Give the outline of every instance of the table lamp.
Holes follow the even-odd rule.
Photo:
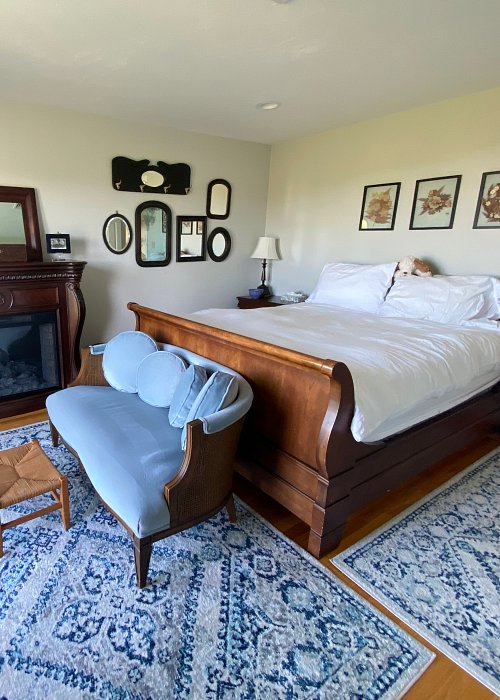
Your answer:
[[[271,292],[269,288],[266,284],[266,272],[267,260],[275,260],[279,259],[276,247],[276,238],[267,236],[263,236],[259,238],[255,249],[250,258],[258,258],[262,259],[262,264],[261,283],[258,288],[263,290],[262,296],[267,297],[271,296]]]

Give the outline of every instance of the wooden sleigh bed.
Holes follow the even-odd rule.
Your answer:
[[[500,431],[500,382],[485,392],[450,410],[390,438],[370,444],[354,441],[350,428],[354,407],[354,389],[351,375],[346,364],[297,352],[188,319],[130,303],[128,307],[136,316],[136,329],[147,333],[159,341],[181,346],[233,368],[247,378],[254,392],[254,403],[245,423],[235,470],[309,525],[308,551],[316,557],[321,557],[338,544],[349,515],[388,490],[408,480],[441,459],[467,446],[483,435]]]

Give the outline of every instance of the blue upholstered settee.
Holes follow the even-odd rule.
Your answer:
[[[236,518],[232,496],[233,463],[244,418],[252,403],[252,390],[244,378],[229,368],[178,347],[158,344],[143,333],[129,332],[118,336],[107,344],[83,350],[81,370],[73,385],[48,397],[47,401],[53,444],[57,447],[60,438],[79,460],[102,501],[133,537],[137,584],[142,588],[146,583],[152,544],[156,541],[204,520],[226,506],[231,520]],[[145,346],[137,349],[137,340]]]

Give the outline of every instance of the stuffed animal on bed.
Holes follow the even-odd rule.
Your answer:
[[[398,264],[394,277],[404,277],[412,274],[425,277],[432,276],[432,272],[427,264],[420,259],[416,258],[413,256],[405,256]]]

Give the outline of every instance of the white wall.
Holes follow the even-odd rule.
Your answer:
[[[395,260],[409,254],[423,258],[444,274],[482,273],[500,275],[500,229],[472,229],[482,172],[500,170],[500,88],[361,123],[352,126],[275,145],[272,150],[266,234],[280,238],[282,260],[272,264],[272,281],[275,292],[300,289],[310,293],[324,263],[333,261],[376,262]],[[462,181],[453,229],[409,231],[409,222],[416,179],[462,174]],[[402,182],[395,231],[358,231],[359,219],[364,185]]]
[[[19,104],[0,104],[0,133],[2,137],[0,185],[35,187],[44,249],[45,233],[66,232],[71,234],[72,258],[88,262],[82,282],[87,314],[82,341],[83,345],[107,339],[119,331],[133,328],[135,318],[126,308],[126,302],[131,301],[180,314],[211,306],[235,307],[236,295],[244,293],[259,280],[260,262],[248,259],[259,235],[264,235],[270,152],[269,146],[114,120],[63,110],[48,109]],[[136,205],[149,199],[158,199],[170,206],[173,216],[172,261],[167,267],[145,268],[136,265],[134,243],[124,255],[113,255],[103,244],[102,229],[105,219],[117,210],[133,224]],[[208,232],[217,226],[225,226],[232,236],[232,249],[229,257],[222,263],[211,262],[175,263],[175,215],[205,215],[207,186],[213,178],[226,178],[232,186],[231,216],[225,221],[208,220]],[[191,191],[187,196],[142,194],[115,191],[111,183],[111,159],[119,154],[136,159],[148,158],[152,161],[187,162],[192,168]]]

